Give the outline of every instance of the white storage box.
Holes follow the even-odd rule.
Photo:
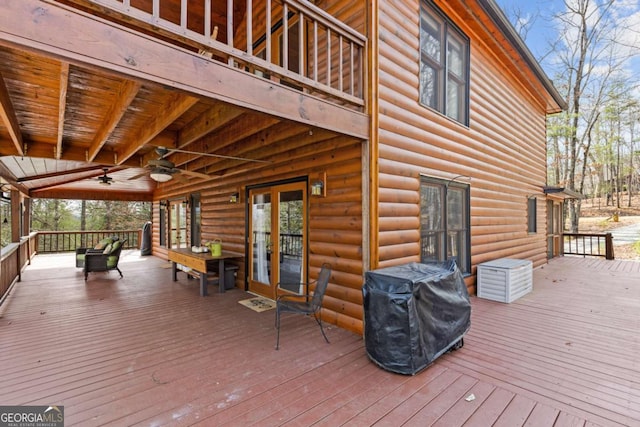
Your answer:
[[[504,258],[479,264],[477,270],[477,296],[483,298],[501,302],[509,303],[532,291],[532,262],[528,260],[524,260]]]

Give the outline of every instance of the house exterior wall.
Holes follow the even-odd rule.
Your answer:
[[[185,187],[175,184],[161,186],[155,197],[157,201],[199,192],[202,200],[203,241],[221,237],[225,249],[245,254],[245,204],[228,204],[228,195],[238,190],[244,199],[247,186],[327,172],[327,198],[309,198],[309,276],[314,278],[323,262],[333,265],[332,281],[326,298],[323,320],[362,334],[362,288],[364,271],[420,260],[420,175],[447,180],[462,175],[470,177],[471,274],[467,279],[469,290],[474,293],[476,265],[482,262],[503,257],[531,259],[536,266],[546,262],[546,211],[541,187],[546,183],[545,105],[538,97],[534,97],[485,42],[487,35],[477,33],[478,27],[467,26],[454,9],[442,4],[438,5],[470,39],[470,98],[469,127],[460,124],[419,104],[419,0],[406,2],[380,1],[377,10],[379,26],[373,33],[378,35],[373,52],[379,65],[375,78],[372,72],[370,91],[378,97],[372,103],[372,141],[333,136],[304,143],[304,154],[293,148],[285,153],[280,161],[266,167],[257,167],[249,173],[230,172],[212,181]],[[343,21],[357,26],[359,31],[367,32],[362,8],[348,6],[348,2],[333,2],[324,8]],[[527,198],[537,196],[537,234],[527,232]],[[163,255],[167,252],[160,247],[157,227],[154,231],[154,253]],[[374,235],[370,248],[365,237],[369,222]],[[375,158],[367,159],[368,144],[374,144]],[[238,284],[245,282],[245,265],[241,264]],[[368,211],[362,207],[367,205],[369,184],[373,193]]]
[[[159,187],[156,193],[153,211],[153,232],[152,239],[154,255],[167,257],[167,248],[160,245],[159,224],[159,200],[182,199],[193,193],[200,193],[202,213],[202,241],[221,239],[225,250],[246,255],[246,189],[253,186],[304,177],[312,178],[319,173],[326,172],[326,197],[309,197],[308,217],[309,279],[315,279],[323,263],[332,264],[332,278],[324,301],[323,320],[358,333],[362,332],[362,297],[361,290],[363,273],[362,246],[362,141],[320,130],[306,130],[273,145],[273,151],[291,146],[269,164],[257,164],[250,170],[231,169],[222,176],[209,181],[203,181],[185,185],[173,180]],[[237,285],[244,289],[246,266],[244,258],[239,264]],[[239,191],[241,203],[229,203],[229,195]],[[270,138],[278,140],[278,136],[275,132]],[[287,128],[280,128],[280,132],[287,133]]]
[[[377,141],[379,157],[378,221],[379,247],[377,267],[385,267],[411,261],[419,261],[420,247],[420,195],[419,190],[421,174],[446,180],[460,175],[469,176],[471,202],[470,211],[471,253],[472,275],[467,281],[470,290],[474,291],[476,264],[493,259],[506,257],[531,259],[536,266],[546,262],[545,232],[546,213],[542,188],[546,181],[545,106],[528,93],[508,67],[500,62],[484,41],[490,35],[477,33],[457,17],[458,11],[439,1],[438,6],[470,39],[470,119],[467,127],[419,104],[419,32],[420,2],[416,0],[400,2],[383,0],[379,2],[379,136]],[[527,197],[538,196],[537,233],[529,234],[527,230]]]

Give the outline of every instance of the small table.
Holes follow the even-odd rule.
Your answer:
[[[225,285],[224,281],[225,275],[225,259],[241,258],[241,255],[228,252],[224,252],[219,256],[212,256],[210,252],[200,253],[193,252],[188,248],[168,249],[168,257],[172,264],[172,275],[173,281],[177,281],[177,263],[190,268],[199,273],[200,279],[200,296],[204,296],[208,295],[207,288],[207,272],[211,270],[208,268],[210,264],[218,260],[219,289],[219,293],[225,293]]]

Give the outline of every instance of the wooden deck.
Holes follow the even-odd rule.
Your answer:
[[[70,256],[38,255],[0,310],[0,405],[64,405],[67,425],[196,425],[383,426],[490,426],[568,426],[617,425],[640,426],[640,263],[564,257],[534,271],[534,292],[509,305],[473,298],[472,328],[461,350],[445,355],[416,376],[403,376],[383,371],[368,360],[361,337],[335,327],[326,328],[331,344],[326,344],[312,319],[284,316],[280,351],[275,351],[274,311],[255,313],[236,302],[251,296],[239,290],[199,298],[197,281],[184,278],[172,283],[165,262],[153,257],[139,257],[136,252],[122,253],[123,280],[115,273],[93,273],[86,283]],[[464,399],[473,393],[475,400]]]

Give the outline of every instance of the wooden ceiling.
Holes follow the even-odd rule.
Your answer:
[[[334,100],[335,90],[322,92],[319,82],[305,83],[309,87],[284,84],[297,77],[286,71],[282,81],[277,81],[268,73],[256,73],[244,63],[245,54],[232,67],[224,56],[239,49],[223,44],[229,34],[239,32],[248,4],[243,0],[234,0],[232,13],[227,12],[227,2],[211,1],[210,25],[218,28],[218,49],[210,56],[206,45],[156,26],[151,18],[141,18],[101,6],[99,1],[79,0],[23,0],[9,3],[0,19],[0,183],[7,182],[27,196],[82,199],[151,200],[157,184],[148,177],[149,161],[158,159],[157,146],[170,148],[167,158],[182,172],[177,176],[189,181],[218,178],[222,175],[252,171],[258,161],[281,162],[283,152],[295,150],[288,138],[319,130],[366,139],[369,132],[369,116],[361,110],[363,106],[342,103],[346,99],[356,98],[354,94]],[[205,9],[201,0],[189,0],[188,30],[202,30]],[[171,23],[178,21],[184,0],[162,0],[159,15]],[[112,185],[101,184],[98,179],[106,167]],[[139,8],[157,3],[149,0],[130,0]],[[226,28],[231,15],[234,28]]]
[[[148,177],[148,160],[159,158],[154,148],[160,146],[202,153],[255,159],[266,156],[261,143],[241,144],[248,139],[260,140],[262,132],[280,124],[282,120],[211,99],[201,98],[155,83],[133,78],[76,61],[69,61],[9,43],[0,43],[0,177],[30,197],[93,198],[108,198],[150,200],[156,183]],[[167,156],[179,169],[216,176],[242,161],[180,153]],[[104,173],[103,167],[113,179],[110,185],[102,185],[97,178]],[[182,172],[181,177],[190,180],[199,179]],[[290,124],[294,129],[301,125]]]

